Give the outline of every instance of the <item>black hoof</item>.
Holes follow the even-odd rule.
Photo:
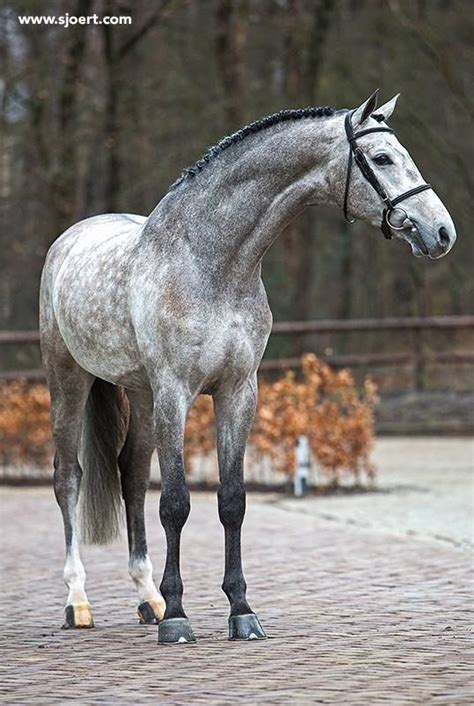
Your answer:
[[[258,618],[254,613],[253,613],[229,617],[229,640],[243,640],[266,639],[266,634]]]
[[[158,644],[171,644],[196,642],[196,640],[189,622],[187,618],[183,618],[171,618],[163,620],[159,623],[158,630]]]
[[[65,621],[61,629],[86,629],[95,627],[94,626],[89,604],[80,604],[76,605],[67,605],[65,609]]]
[[[147,601],[140,604],[137,609],[138,614],[140,623],[145,624],[156,624],[159,622],[152,607]]]

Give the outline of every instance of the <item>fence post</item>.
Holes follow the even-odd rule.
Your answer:
[[[310,451],[307,436],[301,435],[298,440],[295,452],[296,466],[294,477],[294,497],[301,497],[305,495],[308,485],[310,462]]]
[[[413,379],[414,389],[417,391],[424,391],[426,384],[426,364],[424,352],[424,343],[422,331],[419,327],[413,330],[414,351],[413,370]]]

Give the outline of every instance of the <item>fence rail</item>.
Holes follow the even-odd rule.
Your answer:
[[[439,331],[474,330],[474,316],[446,316],[442,317],[394,317],[379,319],[320,320],[292,322],[278,322],[273,325],[272,335],[301,335],[356,332],[365,333],[380,331],[410,331],[414,334],[412,352],[371,353],[336,355],[322,355],[321,358],[334,367],[395,367],[412,365],[413,369],[415,387],[422,389],[426,364],[433,363],[439,365],[474,365],[474,352],[465,350],[439,351],[428,351],[424,349],[421,337],[423,331]],[[39,331],[0,331],[0,346],[39,344]],[[282,358],[280,359],[265,359],[259,368],[263,371],[269,371],[300,367],[300,358]],[[16,370],[0,371],[0,379],[9,380],[20,378],[35,381],[44,380],[44,372],[40,369],[32,370]]]
[[[330,320],[318,320],[291,322],[278,322],[273,325],[272,334],[300,334],[323,333],[354,332],[362,332],[406,330],[416,331],[425,330],[432,330],[474,329],[474,316],[444,316],[442,317],[395,317],[364,319]]]
[[[39,344],[39,331],[33,331],[0,331],[0,345],[4,345],[31,344]]]
[[[414,357],[412,353],[404,353],[384,354],[371,353],[367,354],[327,355],[317,356],[334,368],[353,367],[392,367],[408,365],[413,363]],[[440,352],[433,352],[425,355],[425,361],[437,364],[460,365],[474,365],[474,352],[464,351]],[[301,364],[301,358],[294,357],[268,360],[263,360],[259,370],[266,371],[300,368]]]

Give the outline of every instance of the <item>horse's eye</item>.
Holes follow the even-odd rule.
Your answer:
[[[386,154],[379,154],[373,158],[373,160],[377,165],[382,166],[394,164],[391,158]]]

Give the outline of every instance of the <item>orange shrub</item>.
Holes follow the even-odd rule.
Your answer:
[[[201,395],[196,400],[187,417],[185,435],[185,444],[184,448],[186,468],[189,469],[192,459],[201,456],[207,456],[215,447],[215,431],[213,405],[211,397]]]
[[[48,389],[42,384],[30,384],[20,381],[13,382],[0,382],[0,463],[5,464],[20,462],[30,462],[42,465],[50,461],[52,451],[49,412],[50,403]]]
[[[299,381],[293,372],[286,372],[283,378],[273,383],[261,382],[259,389],[259,403],[254,427],[251,436],[251,443],[258,450],[273,459],[276,469],[287,474],[293,474],[295,467],[295,448],[299,435],[305,435],[308,439],[313,457],[324,471],[331,475],[332,480],[337,480],[338,471],[350,471],[358,477],[362,470],[371,478],[375,470],[369,459],[374,437],[374,407],[377,401],[375,385],[367,378],[362,394],[358,394],[351,374],[346,369],[336,373],[312,354],[306,354],[302,360],[302,377]]]
[[[357,479],[362,471],[371,479],[375,470],[369,458],[374,436],[374,408],[377,401],[375,385],[367,378],[360,394],[356,389],[353,378],[348,370],[334,371],[310,353],[302,358],[302,374],[299,378],[290,370],[275,382],[260,381],[259,398],[255,422],[250,437],[251,447],[259,454],[270,458],[276,470],[291,476],[295,469],[295,448],[299,435],[307,435],[313,458],[332,481],[337,481],[339,472],[351,472]],[[51,452],[49,418],[49,398],[46,386],[15,383],[0,383],[0,420],[1,462],[31,461],[40,464],[49,460]],[[189,413],[186,426],[185,453],[188,467],[193,459],[208,455],[215,447],[214,419],[212,400],[207,396],[200,396]]]

